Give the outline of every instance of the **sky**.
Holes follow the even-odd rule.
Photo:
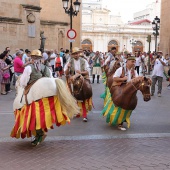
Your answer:
[[[128,22],[129,20],[133,20],[133,15],[134,13],[145,9],[147,5],[151,4],[152,2],[156,2],[156,0],[102,0],[103,2],[103,7],[104,7],[108,6],[106,7],[113,12],[110,13],[115,14],[119,14],[119,12],[122,17],[122,21],[124,22]],[[161,0],[157,0],[159,1]]]

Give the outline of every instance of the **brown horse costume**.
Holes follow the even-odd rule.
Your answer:
[[[78,105],[80,109],[80,116],[84,117],[82,118],[87,118],[88,111],[91,111],[92,107],[92,88],[90,82],[90,81],[91,80],[87,79],[80,74],[75,74],[74,76],[70,77],[70,82],[72,83],[73,87],[73,91],[72,93],[73,95],[77,100]]]
[[[118,60],[116,61],[112,64],[111,63],[111,67],[106,74],[107,79],[107,83],[106,84],[109,88],[110,89],[113,82],[113,75],[118,68],[121,67],[120,61]]]
[[[73,85],[73,96],[78,100],[83,100],[81,101],[88,99],[92,97],[92,88],[90,84],[90,81],[89,80],[84,78],[82,75],[78,74],[77,74],[73,76],[72,75],[71,81]]]
[[[137,77],[133,79],[127,83],[117,83],[113,82],[113,76],[115,72],[120,66],[120,62],[116,61],[112,67],[112,69],[106,69],[107,73],[106,72],[107,77],[107,81],[106,85],[104,103],[104,108],[102,112],[103,116],[106,116],[106,122],[112,125],[118,125],[125,121],[127,122],[127,126],[129,129],[130,125],[130,116],[133,110],[136,108],[137,104],[137,97],[136,95],[138,90],[142,91],[144,101],[148,102],[151,98],[150,92],[151,80],[150,78],[142,77]]]
[[[110,89],[110,93],[112,94],[112,98],[113,102],[115,105],[127,110],[134,110],[136,108],[137,102],[137,97],[136,95],[138,90],[140,90],[142,92],[144,101],[149,101],[151,98],[150,92],[151,80],[149,78],[143,77],[138,77],[131,80],[131,81],[126,84],[122,84],[121,86],[115,86]]]

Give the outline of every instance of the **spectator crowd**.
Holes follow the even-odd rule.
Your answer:
[[[103,70],[103,66],[106,64],[110,57],[110,55],[114,55],[121,61],[122,65],[125,65],[127,60],[128,55],[134,55],[136,58],[136,63],[135,68],[138,74],[142,74],[143,75],[147,74],[152,70],[152,82],[153,82],[151,90],[153,96],[155,92],[155,85],[158,81],[158,91],[157,93],[160,98],[161,94],[162,88],[162,83],[164,76],[168,83],[168,89],[170,89],[170,59],[169,54],[164,54],[160,51],[156,53],[136,52],[134,54],[126,52],[117,52],[112,53],[112,50],[117,50],[113,48],[107,52],[102,52],[98,51],[94,52],[89,50],[82,50],[81,57],[87,61],[89,66],[89,74],[92,78],[91,83],[95,83],[96,78],[99,85],[100,81],[99,80]],[[29,49],[25,49],[25,50],[17,48],[14,54],[11,54],[10,47],[6,47],[4,51],[0,55],[0,77],[1,91],[1,95],[6,95],[11,92],[11,85],[15,85],[16,80],[18,76],[20,76],[23,72],[25,67],[31,63],[31,59],[30,56],[31,52]],[[56,50],[50,49],[52,50],[44,49],[46,50],[41,50],[43,58],[42,62],[50,68],[52,72],[53,77],[57,77],[62,78],[64,72],[64,68],[65,64],[69,61],[71,57],[70,52],[67,48],[65,51],[62,47],[59,52]]]

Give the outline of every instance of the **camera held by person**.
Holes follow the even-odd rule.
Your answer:
[[[159,55],[157,55],[158,60],[160,58],[162,57]]]

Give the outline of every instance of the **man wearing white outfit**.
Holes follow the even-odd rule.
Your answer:
[[[65,68],[64,66],[64,70],[67,80],[67,82],[69,82],[69,80],[69,79],[71,80],[74,75],[79,74],[83,76],[84,77],[84,81],[89,81],[90,84],[90,82],[89,79],[89,66],[87,60],[84,59],[80,57],[80,52],[82,52],[82,50],[77,47],[74,47],[72,51],[71,57],[72,55],[72,57],[70,61],[66,63]],[[80,106],[79,106],[81,111],[82,111],[83,115],[82,113],[83,121],[86,122],[87,122],[87,117],[88,109],[86,109],[90,107],[83,107],[88,99],[82,101],[82,105]],[[71,92],[72,92],[72,91],[71,87],[69,87]],[[68,83],[68,86],[70,86],[71,86],[71,84]],[[87,104],[89,105],[89,101]],[[89,84],[89,86],[91,85]]]
[[[158,97],[161,97],[162,85],[163,78],[164,66],[168,65],[168,63],[166,59],[162,57],[162,52],[160,51],[157,56],[155,56],[152,62],[152,63],[154,66],[153,72],[152,75],[152,81],[151,92],[151,96],[153,96],[154,95],[156,82],[158,81]]]
[[[135,69],[135,64],[136,60],[135,62],[136,58],[133,56],[129,56],[127,59],[127,61],[126,66],[121,67],[117,69],[113,76],[113,81],[117,83],[125,83],[130,81],[134,78],[138,77],[138,74],[136,70]],[[124,131],[127,129],[123,127],[123,121],[122,123],[118,125],[118,129]]]

